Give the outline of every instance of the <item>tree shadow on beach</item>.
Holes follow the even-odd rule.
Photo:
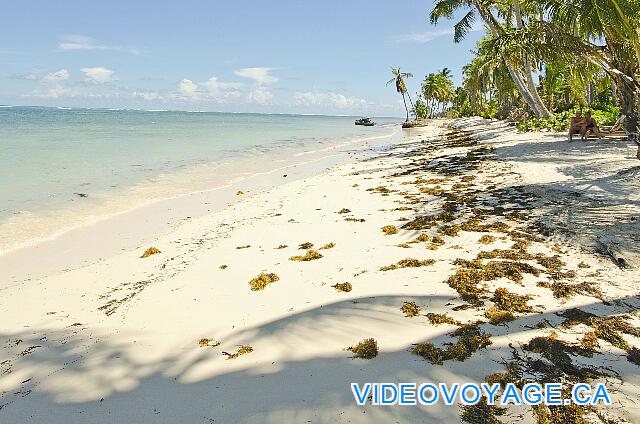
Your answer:
[[[451,341],[452,326],[432,327],[425,323],[425,334],[433,334],[418,340],[409,340],[400,348],[383,348],[373,360],[352,359],[349,352],[334,349],[320,355],[310,352],[297,353],[306,346],[322,347],[321,341],[352,334],[354,343],[365,336],[384,340],[384,335],[367,330],[381,320],[397,322],[398,304],[409,298],[428,309],[441,307],[452,298],[439,296],[381,296],[373,298],[350,299],[292,314],[236,333],[228,342],[232,344],[252,344],[256,351],[234,361],[225,361],[217,348],[188,347],[156,359],[141,358],[132,353],[130,339],[115,336],[94,340],[90,328],[46,331],[46,341],[33,332],[0,335],[0,340],[4,348],[21,340],[12,350],[11,371],[1,376],[0,421],[16,423],[23,422],[71,423],[76,422],[240,422],[263,423],[304,422],[458,422],[458,407],[395,407],[355,406],[349,383],[382,382],[480,382],[484,376],[504,369],[504,364],[512,358],[512,345],[516,345],[542,322],[558,327],[564,319],[558,314],[570,308],[522,316],[509,324],[497,326],[482,323],[481,328],[492,335],[494,344],[475,353],[464,362],[449,360],[442,365],[435,365],[409,352],[412,343],[427,341],[442,346]],[[624,356],[604,351],[591,358],[573,357],[573,361],[600,368],[606,375],[619,376],[628,384],[612,383],[623,397],[639,384],[637,366],[628,362]],[[638,296],[604,302],[593,301],[579,308],[603,317],[637,310],[640,305]],[[279,350],[277,362],[260,356],[274,344],[291,354],[285,355]],[[214,374],[193,371],[205,367],[209,362],[219,365]],[[335,326],[344,320],[343,328]]]
[[[545,202],[537,208],[538,218],[553,230],[567,235],[585,247],[611,257],[617,265],[636,267],[640,264],[640,202],[637,198],[640,187],[640,165],[625,158],[624,154],[628,147],[627,140],[611,140],[568,143],[557,139],[549,142],[523,142],[513,146],[500,146],[495,157],[497,160],[527,164],[536,163],[551,165],[554,172],[559,172],[563,178],[549,183],[519,185],[519,187],[540,196]]]

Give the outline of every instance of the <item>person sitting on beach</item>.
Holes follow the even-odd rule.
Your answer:
[[[571,118],[569,132],[569,142],[573,141],[573,134],[582,134],[584,130],[585,120],[582,116],[581,110],[577,110],[574,117]]]
[[[583,130],[582,131],[581,136],[582,141],[585,141],[589,132],[593,132],[598,139],[602,139],[602,135],[598,127],[596,121],[592,117],[590,112],[586,112],[585,115]]]

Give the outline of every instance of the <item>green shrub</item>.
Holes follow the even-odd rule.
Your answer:
[[[522,132],[546,130],[561,132],[568,131],[571,119],[580,107],[576,106],[574,108],[557,113],[551,118],[547,119],[531,118],[523,120],[517,124],[517,129]],[[607,105],[599,109],[582,109],[583,113],[591,111],[593,117],[599,126],[608,125],[613,125],[617,120],[620,115],[620,110],[617,106]]]

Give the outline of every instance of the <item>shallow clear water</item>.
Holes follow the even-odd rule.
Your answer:
[[[231,164],[243,158],[254,157],[258,160],[266,154],[282,152],[292,155],[326,146],[338,141],[382,134],[398,119],[375,119],[381,125],[372,128],[355,126],[353,117],[213,113],[199,112],[75,109],[32,107],[1,107],[0,112],[0,228],[4,228],[5,238],[12,238],[12,230],[23,232],[28,217],[55,214],[81,201],[108,203],[110,192],[121,197],[127,189],[154,182],[156,190],[152,195],[150,190],[133,192],[138,196],[159,198],[165,195],[175,195],[177,191],[161,187],[162,178],[208,165],[207,173],[215,172],[214,164]],[[3,225],[20,221],[20,227]],[[39,228],[39,236],[46,232],[46,228]],[[140,203],[150,199],[141,197]],[[189,190],[186,185],[180,190]]]

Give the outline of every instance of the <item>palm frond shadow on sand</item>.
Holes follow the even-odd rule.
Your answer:
[[[349,383],[379,382],[478,381],[485,375],[503,370],[503,361],[511,359],[511,348],[505,343],[493,345],[476,353],[464,362],[448,361],[442,366],[433,365],[408,351],[412,343],[426,340],[439,345],[451,340],[446,334],[452,328],[444,328],[434,336],[423,340],[409,340],[401,349],[382,349],[377,358],[368,361],[351,359],[348,352],[318,355],[288,355],[289,359],[276,362],[251,362],[259,357],[261,343],[277,344],[281,350],[294,353],[298,346],[330,338],[336,333],[353,335],[354,342],[368,335],[384,341],[384,334],[370,334],[366,329],[375,323],[392,321],[406,295],[358,299],[357,305],[347,300],[297,313],[237,333],[228,342],[234,344],[252,343],[257,347],[255,352],[233,364],[241,365],[211,376],[187,377],[195,369],[221,359],[219,350],[188,346],[177,353],[150,360],[131,355],[130,344],[115,336],[98,341],[92,340],[90,328],[74,334],[69,330],[48,331],[48,340],[65,340],[64,344],[49,345],[32,332],[0,335],[2,347],[21,339],[20,349],[35,345],[45,346],[11,360],[14,372],[0,377],[3,392],[0,401],[0,422],[23,422],[30,416],[33,422],[61,423],[86,422],[303,422],[309,420],[316,422],[458,422],[458,407],[439,406],[428,408],[355,406]],[[551,311],[519,318],[505,326],[481,325],[494,338],[502,336],[514,339],[530,331],[542,320],[557,326],[564,319],[556,314],[563,311]],[[624,357],[604,352],[582,362],[606,368],[630,384],[619,387],[623,393],[638,384],[638,368]],[[640,305],[638,296],[603,303],[598,301],[582,306],[583,310],[604,316],[637,310]],[[414,301],[426,308],[442,308],[452,298],[436,296],[413,296]],[[342,321],[343,328],[335,328]]]

